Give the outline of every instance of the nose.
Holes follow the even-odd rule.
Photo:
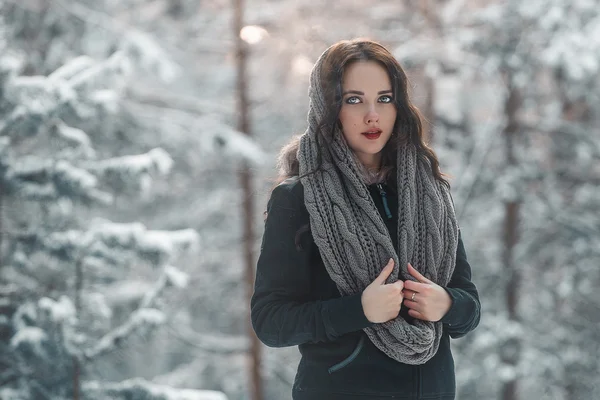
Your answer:
[[[366,114],[365,119],[365,120],[367,124],[371,124],[377,122],[379,122],[379,117],[378,113],[373,110],[371,110]]]

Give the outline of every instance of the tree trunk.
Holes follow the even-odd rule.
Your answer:
[[[505,291],[508,316],[511,321],[518,321],[519,317],[517,312],[519,283],[521,279],[521,273],[514,261],[514,248],[518,241],[518,228],[520,203],[518,198],[510,198],[505,201],[505,215],[503,229],[503,252],[502,256],[503,266],[508,278]],[[518,129],[518,123],[516,115],[521,103],[520,95],[512,83],[512,76],[508,75],[509,92],[504,109],[507,121],[504,130],[506,165],[512,171],[517,165],[514,149],[514,143]],[[514,339],[504,344],[501,356],[502,361],[516,370],[518,365],[521,349],[521,342]],[[517,388],[518,378],[516,377],[505,382],[502,389],[502,400],[518,400]]]
[[[75,265],[75,289],[74,304],[77,321],[79,321],[81,317],[81,302],[83,286],[83,260],[88,251],[89,247],[86,247],[80,254]],[[77,355],[72,355],[73,367],[73,400],[80,400],[81,378],[81,364]]]
[[[243,234],[246,292],[246,304],[250,304],[251,297],[254,289],[254,255],[253,251],[254,243],[254,201],[252,183],[252,176],[248,163],[243,161],[239,173],[239,177],[243,192]],[[237,72],[237,89],[238,99],[237,103],[239,120],[238,121],[238,130],[250,136],[249,110],[247,94],[247,70],[246,66],[247,44],[241,39],[240,34],[243,24],[243,0],[234,0],[234,29],[236,48]],[[250,315],[246,319],[248,323],[247,329],[250,340],[250,350],[249,381],[251,386],[250,391],[252,400],[263,400],[262,382],[260,373],[261,357],[261,350],[260,343],[250,324]]]
[[[4,191],[3,190],[4,188],[3,177],[0,177],[0,270],[1,272],[4,266],[4,262],[2,250],[3,246],[3,239],[4,235],[3,220],[4,213],[3,212]]]

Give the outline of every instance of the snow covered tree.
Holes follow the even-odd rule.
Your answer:
[[[2,293],[0,326],[3,334],[0,346],[1,382],[0,397],[15,399],[109,398],[204,399],[225,399],[223,394],[194,390],[179,390],[153,385],[143,380],[110,385],[99,381],[91,366],[103,355],[116,352],[133,342],[149,340],[151,332],[168,319],[170,293],[187,285],[188,276],[173,265],[181,254],[197,248],[198,235],[192,228],[173,231],[152,230],[139,223],[116,223],[100,215],[114,203],[114,197],[149,196],[153,179],[167,176],[174,162],[166,151],[158,147],[141,154],[112,156],[107,144],[106,125],[116,118],[127,83],[140,65],[139,48],[127,41],[107,59],[99,62],[87,57],[77,57],[47,75],[22,75],[32,72],[25,53],[3,37],[0,62],[0,187],[2,242],[0,289]],[[130,280],[130,284],[146,288],[131,314],[117,320],[112,301],[115,285],[133,271],[137,273],[145,268],[146,274]],[[3,33],[11,30],[3,23]]]
[[[481,9],[464,8],[454,34],[466,55],[464,72],[471,71],[470,93],[479,104],[471,101],[469,131],[476,132],[469,140],[456,139],[466,161],[457,192],[458,207],[468,220],[477,221],[478,244],[473,255],[476,264],[488,266],[488,274],[480,288],[487,312],[470,342],[460,346],[460,354],[482,362],[471,367],[460,367],[461,398],[481,398],[497,392],[500,398],[589,399],[598,396],[598,337],[593,321],[597,321],[598,299],[587,286],[598,284],[598,274],[590,267],[599,260],[597,236],[600,228],[600,218],[591,210],[598,209],[598,164],[600,137],[597,132],[599,91],[596,77],[600,67],[600,42],[596,39],[600,24],[596,2],[570,2],[555,0],[526,2],[490,2]],[[496,236],[498,243],[489,243]]]

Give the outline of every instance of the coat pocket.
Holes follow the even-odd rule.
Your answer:
[[[365,335],[361,335],[361,336],[355,348],[351,354],[346,358],[340,362],[332,366],[328,370],[329,374],[332,374],[347,366],[349,364],[357,357],[364,346]]]

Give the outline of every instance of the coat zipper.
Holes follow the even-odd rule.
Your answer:
[[[383,203],[387,218],[390,219],[392,218],[392,215],[389,208],[387,200],[386,193],[381,183],[378,183],[377,186],[378,189],[382,198]]]

